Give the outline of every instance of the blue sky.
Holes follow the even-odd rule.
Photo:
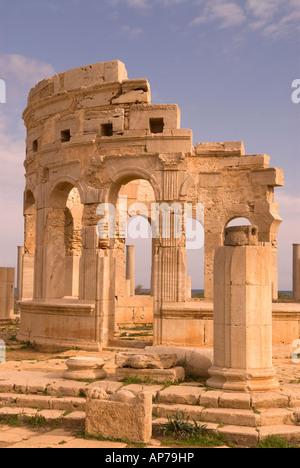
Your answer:
[[[286,187],[276,190],[276,199],[280,204],[280,213],[284,220],[279,233],[279,268],[281,289],[291,289],[292,269],[292,243],[300,243],[300,186],[299,182],[300,118],[300,104],[291,103],[292,82],[300,77],[300,0],[59,0],[0,0],[0,78],[7,82],[7,104],[0,104],[0,214],[3,226],[0,231],[0,266],[12,266],[16,265],[16,245],[23,243],[22,205],[23,177],[24,143],[25,133],[21,118],[29,89],[40,80],[74,67],[102,61],[118,59],[125,63],[130,78],[148,78],[151,85],[153,103],[178,103],[182,113],[181,128],[191,128],[194,133],[194,142],[244,140],[247,154],[268,153],[271,157],[271,166],[284,168]],[[195,262],[189,267],[194,273],[197,267]],[[194,288],[199,285],[195,274]]]

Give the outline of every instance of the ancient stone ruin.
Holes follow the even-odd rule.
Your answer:
[[[294,244],[294,303],[278,303],[277,234],[281,221],[274,198],[274,188],[283,185],[283,170],[269,167],[270,157],[263,154],[246,156],[242,142],[199,143],[194,146],[192,131],[180,128],[180,112],[177,105],[151,105],[149,82],[145,79],[128,79],[124,64],[115,61],[86,66],[57,75],[38,84],[30,93],[24,119],[27,128],[26,155],[26,183],[24,199],[25,242],[18,250],[18,306],[22,315],[18,340],[44,348],[69,350],[49,362],[30,362],[29,372],[22,362],[5,363],[5,343],[0,341],[1,378],[0,383],[0,417],[5,423],[13,416],[21,423],[38,419],[69,430],[126,447],[128,442],[136,444],[153,444],[152,434],[161,436],[162,428],[181,413],[196,426],[204,424],[207,434],[223,435],[229,441],[242,446],[254,446],[274,434],[299,443],[300,399],[299,382],[290,380],[298,371],[273,362],[273,345],[293,343],[296,362],[300,317],[300,247]],[[152,263],[150,296],[136,294],[134,246],[125,245],[126,222],[138,214],[151,223],[152,233]],[[185,226],[189,218],[202,223],[205,240],[204,299],[192,299],[191,280],[187,275],[187,243]],[[125,343],[116,337],[116,330],[124,323],[130,326],[153,324],[153,342]],[[7,304],[5,317],[10,317],[14,272],[0,270],[1,302]],[[248,226],[227,226],[235,218],[247,218]],[[60,440],[60,444],[79,444]]]
[[[113,61],[70,70],[40,82],[29,94],[28,104],[23,116],[27,130],[26,153],[26,184],[24,200],[25,230],[24,253],[20,250],[19,263],[22,267],[20,286],[21,331],[19,337],[41,345],[78,346],[95,350],[114,341],[115,324],[128,320],[130,313],[154,323],[154,345],[213,345],[213,263],[215,249],[223,245],[225,228],[234,218],[245,217],[258,229],[258,241],[270,244],[272,260],[271,274],[273,299],[277,299],[277,233],[281,220],[274,198],[274,187],[283,186],[283,171],[269,166],[270,158],[266,154],[246,155],[243,142],[199,143],[194,146],[192,131],[180,128],[180,111],[177,105],[151,104],[149,82],[145,79],[128,79],[124,63]],[[150,208],[155,202],[159,222],[163,217],[163,203],[171,207],[168,237],[163,235],[159,226],[153,239],[151,283],[151,296],[134,296],[134,281],[133,252],[128,249],[126,266],[124,221],[138,212],[150,220]],[[202,222],[205,234],[205,302],[191,300],[191,287],[186,268],[186,245],[184,233],[180,237],[173,227],[188,207],[188,217]],[[113,236],[98,236],[99,224],[110,234],[111,227],[105,223],[111,206],[119,208]],[[141,213],[141,202],[149,211]],[[135,209],[125,210],[134,203]]]

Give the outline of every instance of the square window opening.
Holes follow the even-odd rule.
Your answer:
[[[106,124],[102,124],[101,127],[101,136],[109,137],[113,135],[113,125],[112,123],[108,123]]]
[[[164,119],[162,118],[151,118],[149,124],[150,122],[150,132],[155,134],[159,133],[163,133],[164,129]]]
[[[61,132],[61,139],[62,143],[67,142],[69,142],[71,139],[71,134],[70,130],[65,130]]]

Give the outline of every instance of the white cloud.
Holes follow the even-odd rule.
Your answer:
[[[22,212],[23,192],[25,184],[23,163],[25,158],[25,130],[22,118],[22,113],[26,105],[29,89],[44,78],[54,75],[54,68],[49,64],[30,58],[19,55],[0,55],[0,77],[6,81],[7,93],[6,104],[0,104],[0,215],[3,226],[0,231],[0,265],[15,266],[16,252],[16,246],[23,244],[23,221]]]
[[[204,23],[217,22],[220,29],[235,27],[243,24],[247,26],[244,31],[256,30],[263,36],[272,39],[277,39],[285,37],[296,37],[300,32],[300,0],[247,0],[243,3],[236,0],[232,0],[228,1],[224,0],[198,0],[198,4],[201,10],[201,14],[197,16],[190,22],[190,26],[200,25]]]
[[[219,27],[223,29],[240,25],[246,21],[246,17],[241,7],[235,3],[231,2],[229,3],[222,0],[218,0],[213,2],[208,0],[204,6],[202,14],[194,19],[190,24],[192,26],[197,25],[202,23],[218,21]]]
[[[143,10],[150,8],[156,5],[156,4],[160,4],[167,7],[177,5],[189,1],[187,0],[108,0],[108,4],[113,7],[115,7],[121,4],[125,5],[129,7],[138,9]]]
[[[300,4],[299,0],[248,0],[246,5],[249,16],[249,28],[254,29],[261,30],[262,35],[269,38],[274,39],[291,36],[300,31],[299,21],[300,23]]]
[[[254,16],[260,19],[268,20],[272,18],[273,17],[275,13],[277,13],[282,5],[282,0],[247,0],[246,7],[247,11]]]
[[[51,77],[54,73],[54,70],[52,66],[46,63],[41,62],[37,60],[19,55],[13,54],[11,55],[0,55],[0,73],[2,78],[7,79],[12,78],[22,84],[34,86],[34,84],[40,81],[45,78]]]
[[[143,9],[148,7],[148,5],[147,0],[126,0],[126,2],[128,6]]]
[[[144,33],[144,31],[140,28],[132,28],[128,26],[124,25],[121,29],[121,35],[125,35],[129,37],[129,39],[134,39]]]

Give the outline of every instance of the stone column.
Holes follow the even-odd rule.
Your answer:
[[[294,300],[300,300],[300,244],[293,244],[293,296]]]
[[[18,246],[18,250],[17,275],[17,301],[21,301],[23,296],[23,265],[24,251],[24,247],[22,246]]]
[[[130,296],[135,296],[135,246],[131,245],[127,245],[126,250],[126,279],[130,281]]]
[[[192,297],[192,279],[189,275],[187,278],[187,299],[191,299]]]
[[[14,296],[15,276],[15,268],[0,268],[0,320],[10,320],[14,319],[14,304],[15,300]]]
[[[272,364],[272,252],[270,244],[259,244],[257,227],[249,226],[227,228],[224,246],[216,249],[214,263],[214,366],[208,371],[211,376],[207,383],[210,387],[239,392],[264,391],[278,389],[279,385],[275,377],[275,371]]]

